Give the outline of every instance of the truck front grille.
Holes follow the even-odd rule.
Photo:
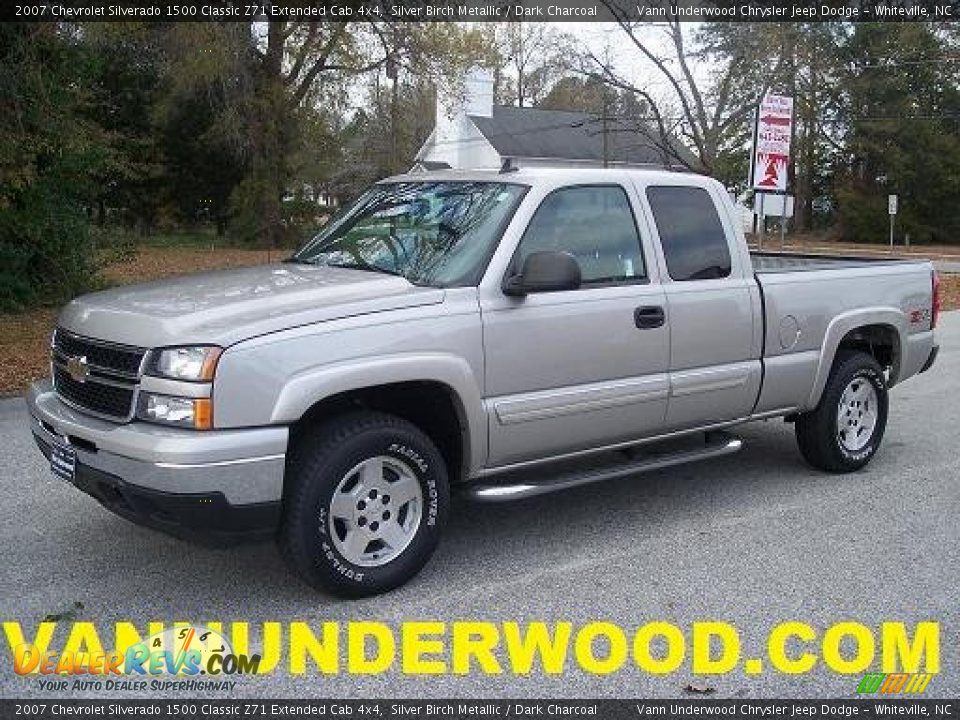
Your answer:
[[[79,409],[89,411],[118,420],[127,420],[131,415],[134,391],[134,385],[126,388],[108,385],[88,380],[82,383],[73,380],[62,367],[54,366],[54,381],[57,392],[60,397]]]
[[[52,363],[54,386],[61,399],[68,404],[82,411],[87,411],[111,420],[126,421],[133,417],[136,392],[145,349],[108,343],[75,335],[58,328],[54,336],[52,352]]]
[[[78,336],[58,328],[55,333],[54,340],[54,349],[67,357],[78,357],[85,356],[90,364],[107,372],[113,372],[137,379],[140,370],[140,366],[145,350],[141,348],[107,343]]]

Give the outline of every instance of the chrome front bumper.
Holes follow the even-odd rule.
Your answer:
[[[182,496],[212,494],[221,495],[228,506],[242,506],[258,504],[279,504],[282,494],[288,431],[287,427],[268,427],[237,430],[205,431],[184,430],[139,422],[118,424],[88,416],[67,406],[59,400],[49,380],[30,387],[26,400],[31,416],[31,429],[38,442],[49,447],[52,443],[69,444],[76,452],[78,466],[120,480],[124,485],[152,493]]]

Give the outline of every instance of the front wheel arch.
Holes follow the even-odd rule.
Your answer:
[[[345,414],[362,411],[375,411],[395,416],[413,424],[433,441],[446,462],[448,476],[454,483],[468,475],[472,448],[469,423],[461,400],[452,387],[440,381],[419,380],[398,382],[358,388],[328,396],[315,402],[291,428],[290,447],[295,452],[300,438],[316,433],[318,428],[332,419]]]

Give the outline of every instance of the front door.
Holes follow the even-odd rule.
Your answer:
[[[489,427],[489,465],[495,467],[635,439],[657,431],[664,421],[669,387],[669,334],[663,289],[650,281],[629,191],[620,184],[567,186],[551,192],[541,202],[524,233],[511,266],[520,267],[528,253],[557,249],[571,253],[580,264],[583,282],[579,290],[528,294],[524,299],[499,295],[482,301],[486,374],[486,399]]]

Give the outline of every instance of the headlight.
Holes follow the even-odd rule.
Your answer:
[[[154,350],[148,368],[148,374],[177,380],[198,381],[212,381],[222,349],[215,346],[195,346]]]
[[[142,392],[139,399],[137,416],[142,420],[181,427],[202,430],[206,430],[212,428],[212,403],[210,398],[185,398]]]

